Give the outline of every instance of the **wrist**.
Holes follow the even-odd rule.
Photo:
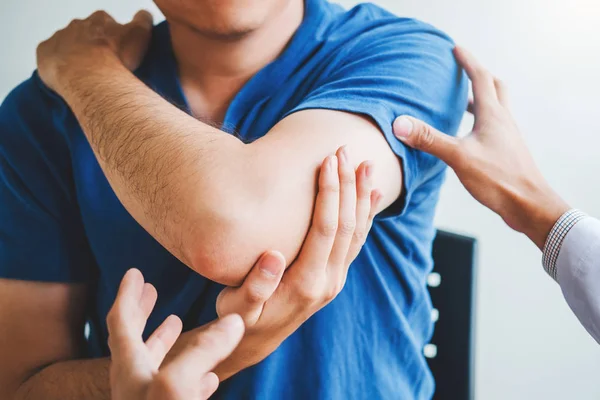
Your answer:
[[[546,184],[541,187],[537,187],[525,196],[521,197],[518,201],[517,208],[518,221],[515,227],[516,230],[526,235],[542,250],[549,233],[554,225],[562,215],[570,209],[569,205],[553,190]]]
[[[54,72],[54,77],[52,89],[68,101],[68,97],[78,90],[81,86],[87,82],[93,82],[95,78],[104,78],[114,74],[120,69],[125,68],[116,54],[110,49],[103,47],[97,47],[88,51],[84,54],[72,56],[68,59],[61,60],[55,63]]]

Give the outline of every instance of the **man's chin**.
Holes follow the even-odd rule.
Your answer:
[[[253,32],[260,28],[260,26],[255,26],[251,24],[241,25],[220,25],[214,24],[210,26],[201,25],[178,19],[170,19],[169,22],[183,25],[188,29],[198,34],[213,40],[228,41],[237,41],[249,35]]]

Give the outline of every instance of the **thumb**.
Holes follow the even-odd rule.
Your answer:
[[[123,26],[120,48],[120,57],[125,66],[132,71],[138,68],[142,61],[147,51],[152,33],[153,22],[153,18],[151,13],[145,10],[142,10],[137,12],[131,22]]]
[[[222,316],[234,313],[239,314],[244,320],[247,325],[252,325],[256,323],[262,313],[263,307],[267,300],[273,295],[280,283],[286,265],[285,259],[280,252],[270,251],[263,254],[245,279],[241,287],[235,288],[225,288],[219,295],[217,299],[217,315]]]
[[[456,138],[443,133],[423,122],[412,117],[405,116],[401,116],[394,121],[393,128],[395,136],[404,143],[411,147],[433,155],[439,158],[448,164],[452,164],[456,155],[459,144],[459,140]]]

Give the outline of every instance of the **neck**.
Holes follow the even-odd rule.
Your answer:
[[[169,21],[170,31],[173,49],[178,66],[180,81],[193,112],[198,116],[209,118],[216,122],[220,121],[223,113],[214,110],[226,108],[235,95],[248,80],[265,66],[276,59],[283,51],[302,22],[304,11],[304,1],[289,1],[287,5],[275,15],[271,16],[266,23],[259,28],[240,35],[225,36],[209,35],[177,21]],[[201,98],[210,99],[210,104],[206,104]]]

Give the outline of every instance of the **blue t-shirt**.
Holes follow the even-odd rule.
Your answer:
[[[398,18],[375,5],[364,4],[347,11],[324,0],[307,0],[304,21],[282,55],[257,73],[236,96],[226,114],[224,129],[234,131],[249,143],[265,134],[288,114],[305,109],[332,109],[370,116],[379,126],[394,152],[402,159],[404,171],[404,194],[400,202],[377,219],[359,256],[351,266],[345,288],[334,301],[311,318],[264,361],[223,382],[215,398],[356,399],[425,399],[431,397],[435,385],[421,350],[432,334],[431,305],[425,281],[432,266],[433,217],[445,166],[432,157],[407,148],[394,138],[391,128],[394,117],[406,114],[421,118],[444,132],[455,133],[466,105],[467,80],[452,58],[452,40],[435,28],[415,20]],[[120,280],[127,269],[137,266],[158,289],[159,301],[149,321],[146,334],[154,329],[173,312],[195,327],[215,319],[215,298],[223,287],[192,272],[157,243],[123,208],[106,180],[77,121],[65,103],[42,84],[37,73],[9,94],[0,109],[0,277],[37,281],[62,282],[88,282],[92,295],[86,314],[91,326],[88,350],[91,358],[109,355],[105,317],[115,297]],[[188,109],[179,84],[166,22],[155,28],[149,52],[137,75],[149,86],[180,108]]]

